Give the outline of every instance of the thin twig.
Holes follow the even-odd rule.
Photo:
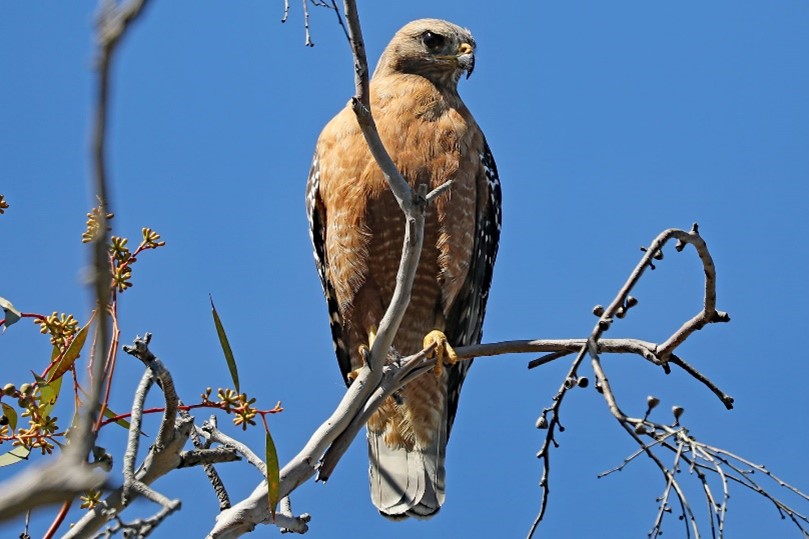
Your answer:
[[[593,310],[599,318],[586,342],[581,345],[559,390],[553,398],[553,404],[544,410],[538,424],[547,428],[546,436],[537,456],[543,459],[543,474],[540,481],[541,495],[538,514],[528,532],[528,538],[532,537],[545,514],[550,490],[548,484],[551,446],[557,446],[554,437],[557,427],[562,431],[559,421],[559,411],[567,391],[574,386],[570,383],[578,378],[578,371],[586,354],[590,356],[596,377],[596,388],[602,393],[611,412],[621,425],[638,443],[648,457],[655,462],[670,484],[666,492],[673,488],[677,494],[684,512],[688,514],[696,535],[699,534],[693,514],[678,484],[668,469],[634,431],[635,427],[620,409],[602,367],[599,356],[603,334],[609,330],[615,318],[619,316],[623,317],[636,300],[630,298],[630,294],[648,268],[654,269],[653,260],[662,258],[662,248],[673,239],[677,240],[677,250],[681,251],[686,244],[694,245],[703,264],[705,276],[704,308],[690,320],[684,323],[666,342],[642,355],[665,365],[676,348],[692,333],[708,323],[729,321],[728,314],[716,310],[716,277],[714,265],[706,244],[698,234],[698,227],[695,223],[690,232],[674,229],[668,229],[657,236],[648,248],[643,249],[645,253],[611,303],[605,308],[598,306]],[[531,365],[543,364],[561,357],[561,351],[552,351],[551,355],[533,361]],[[733,400],[717,389],[715,392],[727,407],[731,407]],[[690,371],[687,363],[681,361],[677,364],[693,375],[698,371]],[[704,376],[699,380],[707,385],[709,381]],[[658,529],[657,522],[653,531]],[[550,413],[550,422],[546,419]]]
[[[307,0],[302,0],[303,12],[304,16],[305,38],[305,46],[309,47],[313,47],[314,43],[311,39],[309,23],[309,16],[308,5]]]
[[[228,508],[232,506],[227,490],[218,473],[212,463],[204,463],[203,469],[211,484],[218,501],[220,511]],[[210,439],[203,441],[196,427],[191,432],[191,440],[196,449],[209,449],[211,445]],[[216,416],[212,415],[207,421],[216,428],[217,422]],[[187,411],[180,411],[181,415],[185,417],[189,415]]]
[[[262,476],[266,476],[266,465],[263,460],[252,451],[248,446],[237,440],[223,433],[211,423],[206,422],[202,428],[196,427],[198,433],[210,441],[215,442],[234,449],[245,457],[248,462],[258,469]]]
[[[331,0],[332,7],[331,7],[334,11],[336,15],[339,26],[341,27],[348,42],[350,43],[351,39],[348,30],[345,25],[341,16],[339,8],[335,0]]]
[[[289,0],[284,0],[284,5],[283,16],[281,20],[282,23],[285,23],[288,19],[290,8]]]

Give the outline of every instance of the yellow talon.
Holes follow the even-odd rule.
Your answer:
[[[360,367],[348,373],[346,378],[352,383],[359,375],[360,371],[367,363],[367,358],[369,357],[371,348],[376,337],[377,328],[374,324],[369,328],[368,335],[368,345],[363,344],[358,347],[358,351],[362,362]]]
[[[376,338],[377,331],[377,327],[375,325],[371,325],[368,332],[368,348],[372,347],[374,342]]]
[[[457,363],[459,359],[455,351],[448,342],[445,334],[438,330],[433,330],[424,337],[423,342],[423,347],[426,348],[435,345],[435,348],[430,357],[435,357],[436,359],[434,370],[436,376],[441,376],[444,362],[445,361],[451,365]]]

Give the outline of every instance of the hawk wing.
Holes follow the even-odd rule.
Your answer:
[[[501,226],[501,186],[495,162],[489,147],[484,138],[483,149],[480,154],[480,165],[477,173],[479,190],[475,236],[468,275],[449,313],[446,334],[449,342],[455,346],[461,346],[480,343],[482,336],[482,329],[495,261],[498,249]],[[463,382],[472,360],[458,362],[449,369],[448,394],[447,434],[449,434],[457,411],[458,401]]]
[[[335,352],[344,381],[348,385],[349,381],[347,377],[351,369],[351,363],[350,356],[343,337],[343,326],[336,294],[333,286],[329,278],[329,265],[326,248],[326,234],[327,218],[326,209],[319,191],[320,176],[318,156],[315,152],[310,170],[306,190],[306,208],[309,225],[310,240],[313,246],[313,254],[326,301],[329,315],[329,321]]]

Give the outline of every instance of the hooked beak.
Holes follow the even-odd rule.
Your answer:
[[[468,43],[462,43],[459,47],[457,54],[457,59],[458,65],[461,69],[466,71],[466,78],[468,79],[471,75],[474,69],[475,63],[474,48]]]

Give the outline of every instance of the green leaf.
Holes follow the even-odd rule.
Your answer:
[[[21,314],[9,301],[4,298],[0,297],[0,307],[4,312],[5,317],[4,324],[7,328],[21,319]]]
[[[113,419],[119,415],[107,407],[104,410],[103,415],[109,419]],[[115,421],[115,423],[128,430],[130,427],[130,423],[122,418]]]
[[[266,475],[266,479],[268,487],[268,500],[273,520],[274,521],[279,498],[280,482],[279,467],[277,454],[275,446],[269,430],[265,430],[265,443],[266,449],[265,453]]]
[[[48,383],[60,378],[65,374],[80,356],[81,351],[85,343],[89,328],[92,321],[91,319],[86,325],[79,330],[64,353],[56,366],[49,373]]]
[[[0,455],[0,467],[14,464],[22,460],[26,460],[31,450],[18,446],[6,453]],[[8,420],[8,425],[12,431],[16,429],[17,423],[17,413],[15,409],[6,403],[0,403],[2,406],[3,414]]]
[[[17,413],[15,409],[9,405],[5,403],[0,403],[2,405],[3,415],[7,420],[7,424],[12,432],[15,430],[17,425]]]
[[[209,294],[212,309],[212,313],[215,325],[222,349],[232,378],[236,392],[240,394],[239,380],[237,368],[235,360],[224,328],[215,307],[212,298]]]
[[[14,464],[23,460],[27,460],[30,450],[21,446],[19,446],[6,453],[0,455],[0,467],[6,466]]]
[[[58,378],[51,382],[47,382],[41,377],[35,374],[34,375],[35,379],[37,380],[40,393],[39,401],[41,406],[43,406],[41,413],[44,415],[49,415],[57,400],[62,386],[62,378]]]

